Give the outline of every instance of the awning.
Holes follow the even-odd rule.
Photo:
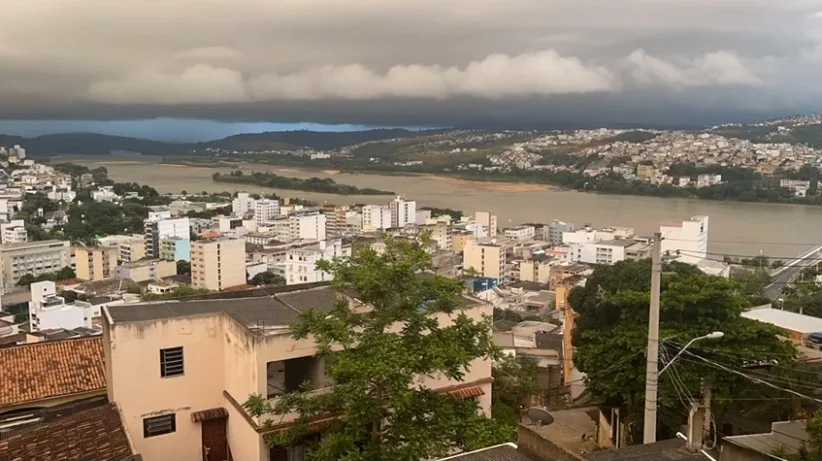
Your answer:
[[[469,387],[455,390],[447,392],[445,394],[459,399],[463,399],[475,398],[481,396],[485,394],[481,386],[472,386],[474,387]]]
[[[226,409],[222,407],[218,407],[216,408],[208,409],[195,412],[194,411],[191,415],[192,422],[200,422],[228,417],[228,413]]]

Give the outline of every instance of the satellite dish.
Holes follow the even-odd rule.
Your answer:
[[[531,407],[526,412],[527,417],[538,427],[545,425],[549,425],[554,422],[554,418],[545,408],[539,407]]]

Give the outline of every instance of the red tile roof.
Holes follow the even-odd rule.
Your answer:
[[[61,418],[51,423],[9,437],[0,441],[0,459],[11,461],[38,461],[43,460],[76,461],[126,461],[134,454],[117,408],[115,404],[106,404],[98,407]]]
[[[105,390],[106,384],[102,337],[91,337],[54,341],[47,341],[4,348],[0,349],[0,407],[24,404],[52,398]]]

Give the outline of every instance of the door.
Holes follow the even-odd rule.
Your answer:
[[[206,461],[228,461],[228,448],[226,430],[226,426],[227,418],[219,418],[203,421],[201,430],[202,434],[202,440],[204,459]]]

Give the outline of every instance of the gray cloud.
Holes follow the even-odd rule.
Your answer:
[[[752,107],[789,109],[821,103],[822,96],[814,83],[822,79],[822,0],[4,0],[0,16],[0,118],[38,117],[57,114],[109,117],[113,114],[198,115],[202,117],[339,118],[334,121],[360,122],[369,113],[364,107],[383,107],[386,115],[402,116],[403,110],[423,113],[457,103],[483,112],[510,100],[513,108],[524,100],[540,100],[544,112],[579,104],[608,109],[670,105],[674,101],[708,103],[721,95],[727,109],[738,108],[742,113]],[[408,111],[400,118],[419,119]]]

